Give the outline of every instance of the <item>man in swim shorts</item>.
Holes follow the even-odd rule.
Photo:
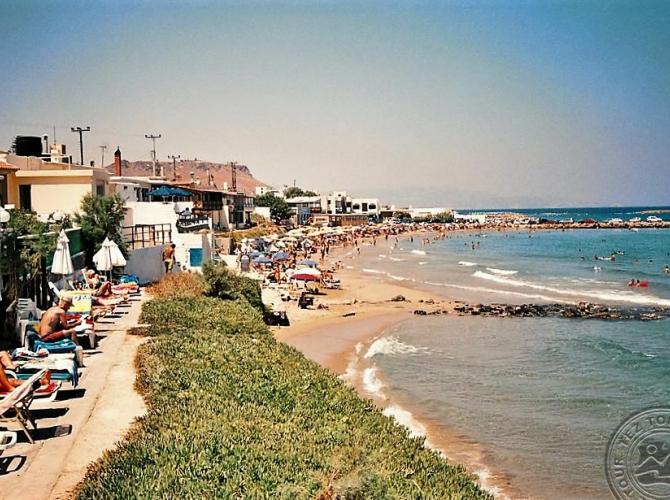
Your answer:
[[[41,340],[47,342],[53,342],[67,338],[78,344],[76,335],[76,331],[74,327],[81,323],[81,320],[68,321],[66,314],[69,309],[72,305],[72,297],[65,296],[59,299],[58,305],[50,308],[44,313],[39,325],[39,335]]]

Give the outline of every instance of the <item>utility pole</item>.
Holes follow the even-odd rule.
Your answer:
[[[232,192],[237,193],[237,163],[235,162],[231,162],[231,188]]]
[[[77,127],[71,127],[71,131],[74,133],[78,133],[79,135],[80,151],[80,164],[84,166],[83,144],[83,134],[84,132],[88,132],[91,130],[89,125],[85,129],[79,126]]]
[[[180,155],[168,155],[168,158],[172,159],[173,163],[173,179],[175,182],[177,178],[176,169],[176,161],[181,158]]]
[[[153,150],[152,148],[151,154],[152,152],[153,170],[153,174],[154,176],[158,175],[156,169],[157,164],[156,157],[156,148],[155,143],[156,139],[162,138],[162,134],[155,135],[153,134],[145,134],[145,138],[152,140]],[[161,177],[163,173],[164,172],[161,172]]]
[[[107,147],[106,145],[100,145],[101,153],[101,168],[104,168],[104,161],[105,151]]]

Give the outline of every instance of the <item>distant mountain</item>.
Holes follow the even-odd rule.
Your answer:
[[[232,191],[232,168],[230,163],[225,164],[196,160],[185,160],[176,163],[176,182],[187,182],[191,179],[202,186],[210,186],[222,189],[226,186]],[[256,186],[268,186],[264,182],[254,178],[248,166],[237,164],[237,191],[254,195]],[[132,161],[122,160],[122,176],[137,176],[148,177],[153,175],[152,161]],[[158,162],[159,168],[163,166],[165,178],[169,181],[174,181],[173,162]],[[108,172],[114,174],[114,166],[112,164],[105,167]]]

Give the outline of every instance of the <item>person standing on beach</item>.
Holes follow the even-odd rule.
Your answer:
[[[166,274],[171,272],[174,266],[175,260],[175,248],[176,246],[173,242],[165,247],[162,253],[162,258],[164,265]]]

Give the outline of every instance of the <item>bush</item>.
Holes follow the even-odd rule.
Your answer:
[[[137,384],[147,400],[148,414],[140,418],[127,437],[90,468],[75,494],[80,498],[454,498],[480,499],[491,498],[477,487],[461,466],[452,466],[435,452],[423,447],[423,439],[411,438],[406,430],[375,409],[372,403],[361,399],[340,380],[287,345],[275,341],[258,313],[243,301],[222,301],[212,298],[155,300],[145,305],[142,318],[154,339],[140,347]]]
[[[262,312],[264,308],[262,301],[260,285],[254,280],[237,274],[231,271],[223,264],[209,263],[203,266],[203,275],[206,283],[205,292],[207,296],[215,297],[225,300],[245,300],[254,308]]]
[[[147,290],[152,297],[157,298],[170,299],[189,298],[195,298],[204,295],[206,285],[203,277],[199,274],[185,273],[176,273],[166,274],[159,282],[148,287]]]

